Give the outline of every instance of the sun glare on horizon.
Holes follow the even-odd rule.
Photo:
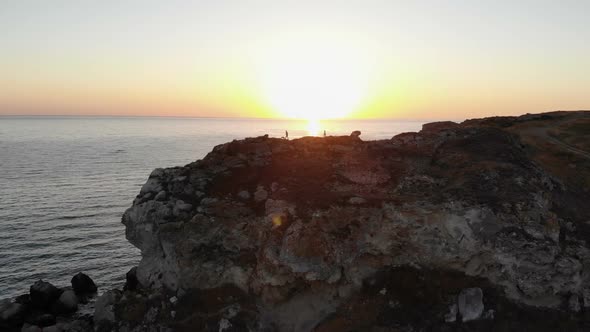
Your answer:
[[[370,61],[352,48],[341,45],[328,45],[324,42],[318,42],[313,44],[299,45],[290,45],[271,52],[269,57],[264,61],[260,75],[261,92],[265,100],[274,111],[283,116],[290,118],[308,120],[311,126],[318,130],[318,120],[344,118],[360,107],[367,93],[370,77]]]
[[[307,132],[309,136],[319,136],[321,128],[322,128],[319,120],[315,119],[309,119],[308,121],[307,128]]]

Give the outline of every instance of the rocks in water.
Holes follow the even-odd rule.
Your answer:
[[[484,311],[483,296],[483,291],[479,288],[468,288],[461,291],[458,297],[458,310],[461,316],[463,322],[479,319]]]
[[[58,331],[79,332],[93,330],[92,317],[73,315],[78,309],[79,302],[87,299],[88,293],[78,294],[70,287],[59,288],[48,282],[39,280],[30,287],[29,293],[18,296],[13,299],[0,302],[0,331],[51,331]],[[78,274],[72,279],[72,283],[80,286],[80,280],[84,281],[85,278]],[[93,289],[87,279],[82,285],[87,285],[77,289]]]
[[[40,280],[33,284],[30,288],[30,296],[31,304],[36,307],[42,309],[48,308],[49,305],[59,298],[61,294],[61,290],[56,287],[50,283]]]
[[[79,273],[72,278],[72,284],[82,293],[78,294],[71,288],[59,288],[48,282],[40,280],[30,286],[29,293],[18,296],[11,300],[9,299],[0,301],[0,331],[38,331],[49,332],[53,331],[84,332],[93,330],[92,318],[87,316],[81,316],[74,314],[78,309],[78,304],[96,291],[96,287],[90,278],[83,274]]]
[[[71,283],[72,287],[76,294],[87,294],[96,293],[97,287],[93,280],[87,275],[81,272],[79,272],[71,279]]]

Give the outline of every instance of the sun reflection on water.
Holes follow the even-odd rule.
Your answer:
[[[320,125],[320,121],[316,119],[310,119],[308,120],[307,131],[309,136],[318,136],[320,132],[321,127]]]

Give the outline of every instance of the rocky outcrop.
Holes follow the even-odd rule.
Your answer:
[[[205,158],[182,167],[154,170],[123,218],[128,240],[142,251],[142,259],[135,273],[142,290],[135,295],[108,295],[112,310],[105,314],[112,329],[139,329],[147,324],[179,330],[228,330],[331,331],[379,329],[444,329],[455,324],[471,324],[471,330],[538,325],[538,329],[580,329],[587,321],[583,313],[590,304],[590,254],[583,231],[590,220],[590,212],[582,202],[589,202],[590,192],[548,168],[536,149],[512,126],[531,121],[557,121],[553,117],[511,118],[425,125],[422,132],[401,134],[389,140],[362,141],[359,133],[341,137],[307,137],[291,140],[262,137],[244,139],[217,146]],[[574,116],[588,118],[587,112]],[[558,119],[575,115],[561,114]]]

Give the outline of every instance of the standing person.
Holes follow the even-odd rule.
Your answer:
[[[288,131],[286,129],[285,134],[285,138],[288,139],[289,139]]]
[[[323,135],[325,138],[326,136],[326,130],[324,130]]]

